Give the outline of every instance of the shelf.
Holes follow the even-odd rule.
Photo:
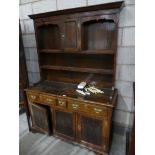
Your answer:
[[[102,50],[85,50],[77,52],[73,51],[65,51],[58,49],[41,49],[43,50],[39,50],[39,52],[44,53],[53,53],[57,54],[55,53],[69,54],[107,54],[112,55],[116,52],[113,50],[106,49]]]
[[[43,66],[39,66],[43,69],[47,69],[56,70],[68,71],[81,72],[95,73],[102,74],[114,74],[114,70],[110,69],[103,69],[89,68],[85,68],[75,67],[71,67],[57,66],[45,65],[41,65]]]
[[[63,51],[60,49],[42,49],[40,50],[39,51],[39,52],[44,53],[61,53]]]
[[[110,54],[112,55],[116,52],[114,50],[106,49],[102,50],[87,50],[81,51],[81,54]]]

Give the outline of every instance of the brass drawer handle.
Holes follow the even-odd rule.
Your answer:
[[[32,100],[36,99],[36,96],[35,95],[31,95],[31,99],[34,99]]]
[[[47,98],[47,102],[52,102],[52,99]]]
[[[102,112],[102,109],[96,108],[94,108],[94,110],[97,114],[98,113]]]
[[[72,108],[75,109],[76,109],[80,106],[76,104],[72,104]]]
[[[64,106],[65,104],[65,102],[63,101],[58,101],[58,103],[60,106]]]

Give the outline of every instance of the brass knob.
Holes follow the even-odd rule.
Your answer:
[[[33,100],[36,99],[36,96],[32,95],[31,96],[31,97]]]

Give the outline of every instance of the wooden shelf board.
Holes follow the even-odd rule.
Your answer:
[[[43,50],[39,50],[39,52],[44,53],[53,53],[57,54],[55,53],[69,54],[108,54],[113,55],[115,52],[116,51],[108,49],[102,50],[85,50],[77,52],[78,51],[65,51],[57,49],[41,49]]]
[[[75,67],[71,67],[57,66],[46,65],[42,65],[41,67],[40,65],[40,68],[45,69],[59,70],[68,71],[73,71],[82,72],[86,72],[90,73],[88,72],[92,73],[107,74],[114,74],[114,70],[110,69],[103,69],[91,68],[87,68]]]
[[[106,49],[102,50],[86,50],[80,52],[83,54],[114,54],[116,52],[114,50]]]
[[[60,49],[40,49],[39,52],[44,53],[58,53],[63,51]]]

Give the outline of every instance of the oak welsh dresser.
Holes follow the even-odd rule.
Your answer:
[[[109,154],[110,133],[113,110],[116,104],[117,94],[117,89],[114,88],[117,41],[117,37],[119,13],[125,2],[121,1],[119,2],[109,3],[100,5],[63,10],[32,15],[29,16],[34,20],[35,33],[37,44],[37,48],[39,60],[41,79],[37,84],[26,89],[27,102],[28,106],[28,112],[27,114],[30,131],[44,133],[62,138],[62,139],[85,147],[99,154]],[[83,96],[76,91],[78,83],[87,80],[88,85],[93,85],[102,90],[105,94],[92,94]]]

